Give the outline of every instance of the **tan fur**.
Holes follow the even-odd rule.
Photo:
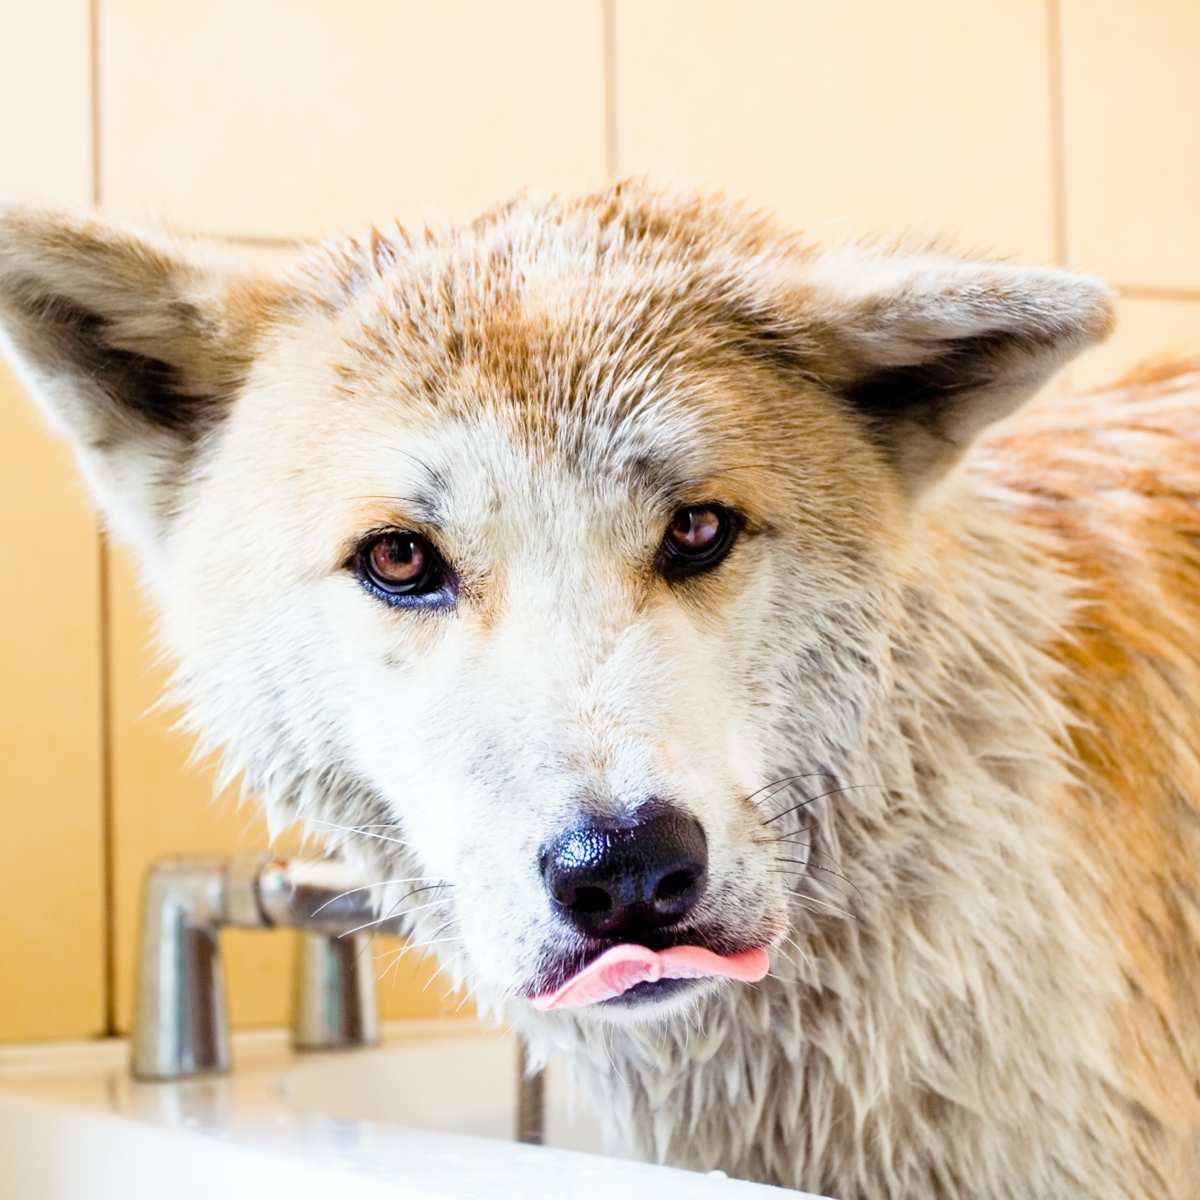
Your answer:
[[[1161,367],[1071,401],[1044,399],[1004,421],[1060,363],[1108,330],[1112,309],[1101,284],[1060,271],[961,261],[935,249],[813,246],[736,207],[623,185],[579,200],[516,200],[459,229],[371,235],[317,251],[282,280],[241,274],[195,248],[44,214],[0,214],[0,326],[50,418],[69,435],[111,523],[138,549],[194,726],[263,797],[277,822],[300,816],[381,874],[429,879],[434,901],[398,884],[380,891],[482,1005],[523,1028],[537,1054],[560,1051],[622,1150],[852,1199],[1114,1200],[1200,1197],[1200,764],[1191,698],[1200,695],[1195,606],[1200,600],[1200,375]],[[695,922],[730,945],[771,945],[772,974],[758,987],[711,983],[647,1009],[536,1014],[526,998],[576,944],[550,911],[536,864],[540,846],[581,812],[619,812],[649,795],[667,796],[704,824],[711,878]],[[354,547],[381,526],[424,532],[446,551],[460,582],[453,607],[427,612],[387,609],[353,578]],[[746,530],[722,567],[680,587],[660,578],[654,554],[674,508],[708,500],[740,510]]]

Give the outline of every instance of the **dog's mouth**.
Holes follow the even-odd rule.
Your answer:
[[[767,950],[760,947],[722,954],[698,945],[677,945],[657,951],[635,943],[623,943],[613,947],[570,976],[556,988],[530,997],[533,1006],[542,1012],[619,1001],[624,1003],[663,998],[697,979],[721,978],[750,983],[758,982],[767,974],[769,963]]]

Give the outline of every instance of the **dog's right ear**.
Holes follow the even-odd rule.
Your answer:
[[[222,263],[212,249],[118,228],[98,218],[77,218],[33,209],[0,208],[0,342],[54,426],[71,441],[84,473],[110,523],[145,554],[170,520],[177,484],[207,436],[218,427],[246,376],[264,335],[287,304],[283,284]]]

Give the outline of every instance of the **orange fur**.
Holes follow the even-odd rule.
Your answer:
[[[1104,927],[1118,932],[1126,990],[1126,1010],[1114,1016],[1127,1085],[1149,1114],[1144,1158],[1162,1173],[1165,1194],[1192,1195],[1200,1176],[1200,833],[1200,749],[1194,710],[1200,693],[1200,362],[1140,366],[1110,387],[1038,407],[997,432],[981,458],[1006,484],[1028,497],[1025,518],[1054,534],[1066,572],[1082,586],[1070,633],[1053,650],[1064,668],[1060,696],[1076,719],[1068,749],[1081,781],[1059,813],[1073,844],[1097,881]],[[1154,1122],[1165,1132],[1150,1135]]]

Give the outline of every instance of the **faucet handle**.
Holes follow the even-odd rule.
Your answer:
[[[368,941],[356,931],[367,923],[389,932],[399,930],[400,922],[376,920],[370,891],[348,865],[332,859],[288,860],[253,854],[228,858],[198,857],[162,859],[150,869],[144,887],[135,1017],[132,1040],[132,1074],[141,1080],[172,1079],[230,1069],[230,1037],[218,935],[221,928],[301,928],[293,996],[294,1044],[306,1048],[367,1045],[378,1039],[375,987]]]

